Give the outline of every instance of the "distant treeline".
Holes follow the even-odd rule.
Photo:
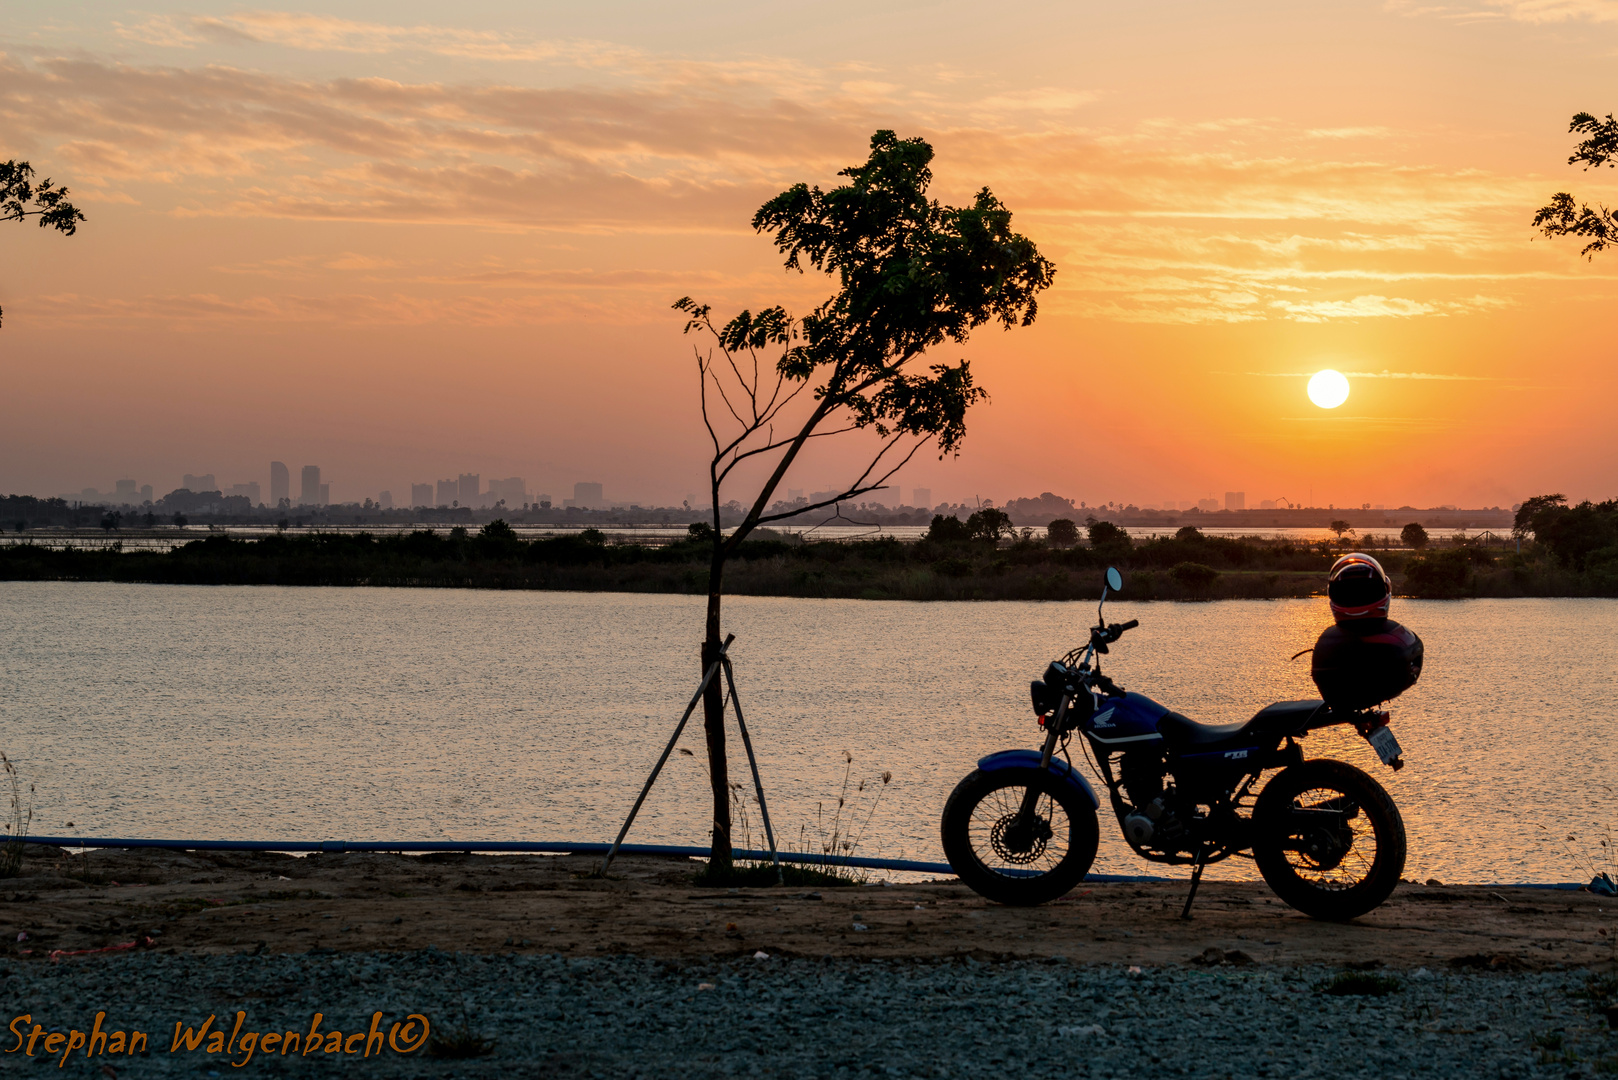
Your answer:
[[[1307,543],[1207,536],[1188,526],[1169,536],[1137,541],[1104,520],[1081,527],[1060,518],[1040,533],[1014,529],[1000,511],[986,510],[966,518],[935,516],[926,538],[909,544],[890,538],[850,542],[813,542],[763,533],[743,543],[727,568],[726,590],[735,594],[890,599],[1077,599],[1097,596],[1102,568],[1115,564],[1127,573],[1126,595],[1136,599],[1270,598],[1319,594],[1331,561],[1353,541]],[[662,547],[611,543],[598,531],[529,541],[521,538],[502,520],[474,532],[461,527],[391,535],[305,534],[246,540],[215,534],[163,553],[97,548],[58,550],[25,543],[0,548],[0,580],[81,580],[201,584],[389,586],[702,593],[706,588],[711,535],[706,525],[693,525],[687,538]],[[1618,505],[1570,507],[1554,503],[1535,507],[1545,538],[1503,555],[1468,542],[1425,551],[1377,551],[1402,594],[1426,597],[1618,595]]]

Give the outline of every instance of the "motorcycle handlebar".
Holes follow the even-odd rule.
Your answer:
[[[1120,634],[1125,631],[1138,627],[1140,621],[1136,620],[1131,620],[1125,623],[1116,625],[1113,629]]]

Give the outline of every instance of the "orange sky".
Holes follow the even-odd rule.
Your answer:
[[[90,220],[73,239],[12,224],[0,231],[0,492],[55,494],[132,477],[166,492],[188,471],[268,485],[268,460],[322,465],[340,501],[467,472],[528,478],[529,490],[567,497],[575,480],[602,480],[609,496],[667,503],[704,490],[694,368],[669,302],[688,293],[725,312],[779,302],[804,311],[826,292],[819,279],[784,275],[769,243],[746,228],[755,206],[795,180],[829,183],[881,126],[934,141],[938,196],[959,202],[987,183],[1060,269],[1034,329],[984,332],[967,351],[993,401],[974,413],[959,460],[915,462],[899,481],[951,500],[1039,493],[1152,504],[1224,493],[1329,503],[1506,505],[1547,489],[1595,499],[1617,496],[1618,253],[1583,262],[1576,242],[1535,240],[1527,222],[1553,191],[1618,203],[1618,176],[1566,167],[1570,114],[1618,110],[1618,0],[1470,0],[1464,3],[823,4],[789,5],[496,4],[344,4],[336,15],[222,6],[67,4],[10,11],[0,37],[0,158],[23,157],[70,188]],[[1351,374],[1352,397],[1331,414],[1308,404],[1303,376],[1327,365]],[[840,480],[849,455],[829,451],[788,481],[811,490]]]

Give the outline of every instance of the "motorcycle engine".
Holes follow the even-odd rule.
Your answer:
[[[1140,749],[1125,752],[1120,759],[1120,778],[1130,803],[1137,808],[1144,808],[1162,794],[1165,771],[1165,762],[1161,752]]]
[[[1136,847],[1151,847],[1163,850],[1175,850],[1177,839],[1184,836],[1186,829],[1172,809],[1177,794],[1173,785],[1164,786],[1165,763],[1161,752],[1135,750],[1123,754],[1120,761],[1120,778],[1129,801],[1135,809],[1123,818],[1122,827],[1127,839]]]

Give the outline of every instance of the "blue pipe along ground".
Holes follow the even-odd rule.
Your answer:
[[[206,851],[258,851],[292,853],[363,853],[518,853],[564,855],[605,855],[612,845],[603,843],[508,841],[429,842],[407,841],[271,841],[56,837],[23,836],[25,843],[76,849],[147,848]],[[781,852],[778,856],[783,863],[801,865],[828,865],[956,876],[949,864],[910,860]],[[619,854],[706,858],[711,852],[706,848],[689,846],[627,843],[620,846]],[[1143,875],[1089,874],[1083,879],[1087,883],[1163,882],[1177,879]],[[1523,883],[1489,883],[1498,887],[1576,890],[1585,887],[1579,883]],[[734,858],[766,862],[771,856],[766,850],[734,849]]]

